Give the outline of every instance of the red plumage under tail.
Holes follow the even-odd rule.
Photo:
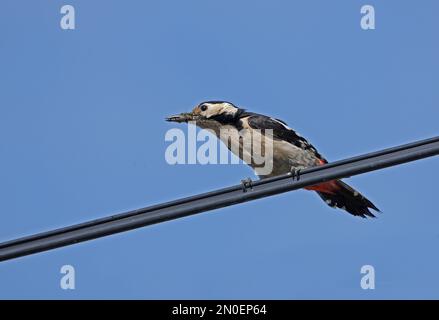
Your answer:
[[[369,217],[376,217],[369,209],[369,208],[379,212],[381,211],[369,200],[357,191],[344,182],[338,180],[336,181],[332,181],[324,184],[326,188],[318,187],[314,189],[319,195],[329,206],[333,207],[337,207],[342,209],[346,211],[355,216],[359,216],[364,218]]]

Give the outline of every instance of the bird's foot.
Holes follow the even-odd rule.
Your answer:
[[[246,192],[250,189],[251,190],[253,186],[252,184],[253,180],[252,182],[251,178],[247,178],[242,180],[241,179],[242,189],[243,187],[243,192]]]
[[[295,180],[299,181],[300,179],[300,175],[301,169],[296,169],[293,167],[291,167],[290,172],[292,179]]]

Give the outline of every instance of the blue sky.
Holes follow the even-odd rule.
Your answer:
[[[437,1],[258,1],[203,1],[5,1],[0,3],[0,215],[0,241],[39,232],[238,183],[242,179],[254,175],[245,165],[168,165],[165,160],[165,132],[176,125],[164,121],[164,116],[191,109],[197,102],[214,99],[229,100],[248,109],[281,118],[307,138],[331,161],[437,135],[439,112],[439,55]],[[225,298],[334,299],[439,298],[439,213],[437,207],[438,158],[432,158],[347,179],[384,211],[377,220],[363,220],[328,207],[314,194],[307,191],[293,192],[10,261],[0,263],[0,298],[133,298],[160,299]],[[365,31],[360,28],[360,7],[366,3],[376,6],[376,30]],[[61,30],[59,9],[66,3],[76,8],[76,30]],[[76,290],[60,289],[60,268],[69,263],[76,269]],[[367,264],[375,266],[376,290],[361,290],[360,267]]]

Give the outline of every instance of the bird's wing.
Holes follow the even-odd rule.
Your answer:
[[[272,129],[274,138],[288,142],[304,150],[307,150],[313,153],[318,159],[322,160],[323,163],[327,163],[327,160],[318,152],[314,146],[292,129],[284,122],[281,120],[262,115],[256,114],[243,114],[247,121],[249,126],[254,129]]]

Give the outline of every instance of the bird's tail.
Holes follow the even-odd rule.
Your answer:
[[[321,198],[331,207],[337,207],[346,211],[355,216],[359,216],[364,218],[369,217],[376,217],[369,209],[369,208],[379,212],[381,211],[368,199],[347,184],[339,180],[332,181],[317,185],[306,188],[306,189],[316,191]]]

